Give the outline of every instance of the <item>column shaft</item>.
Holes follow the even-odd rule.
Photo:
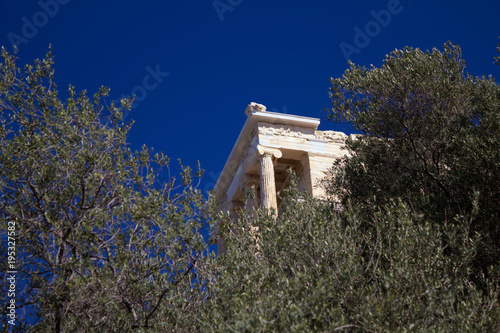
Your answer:
[[[260,162],[261,202],[261,206],[269,210],[274,208],[276,216],[278,211],[277,208],[276,187],[274,169],[274,159],[278,159],[282,157],[282,153],[279,149],[266,147],[259,145],[258,144],[257,149],[260,156]]]
[[[275,180],[274,169],[272,155],[270,154],[265,154],[261,156],[260,166],[261,176],[261,204],[263,208],[270,209],[274,209],[277,213],[276,185]]]

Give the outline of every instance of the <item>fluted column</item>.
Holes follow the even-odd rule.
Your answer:
[[[274,209],[277,214],[277,207],[276,188],[274,170],[274,160],[281,157],[282,155],[281,151],[277,149],[264,147],[258,144],[257,149],[260,156],[260,162],[261,202],[261,206],[267,209]]]

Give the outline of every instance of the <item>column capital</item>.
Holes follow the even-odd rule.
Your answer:
[[[258,146],[257,144],[257,151],[260,156],[269,155],[276,158],[280,158],[282,157],[282,153],[279,149],[267,147],[265,147],[259,144]]]

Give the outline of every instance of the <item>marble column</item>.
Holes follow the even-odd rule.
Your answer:
[[[276,189],[274,169],[274,162],[283,155],[280,150],[273,148],[264,147],[258,144],[257,149],[260,156],[260,180],[261,184],[260,188],[261,192],[261,206],[269,210],[274,209],[276,215],[278,210],[277,206]]]

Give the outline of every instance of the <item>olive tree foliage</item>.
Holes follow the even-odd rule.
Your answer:
[[[208,296],[192,329],[201,332],[335,332],[491,332],[499,329],[500,313],[497,302],[499,289],[492,289],[486,294],[469,281],[470,267],[477,253],[479,237],[471,234],[472,215],[457,217],[455,223],[446,220],[440,227],[420,214],[416,214],[401,200],[390,201],[383,206],[373,205],[371,214],[362,213],[360,209],[347,205],[342,213],[334,210],[335,202],[318,200],[298,191],[292,185],[283,195],[286,202],[277,221],[268,216],[264,210],[253,213],[243,211],[237,221],[225,221],[232,227],[222,231],[227,247],[227,253],[214,259],[210,268],[213,277],[207,285]],[[442,238],[450,239],[455,252],[448,254]],[[485,283],[492,283],[493,279],[489,277]]]
[[[132,152],[127,146],[126,137],[132,124],[124,124],[121,118],[123,108],[108,100],[109,89],[103,87],[90,98],[86,91],[78,92],[71,85],[63,101],[54,81],[53,57],[50,51],[46,57],[22,68],[17,68],[15,55],[3,50],[0,66],[0,209],[2,272],[7,271],[6,242],[7,222],[14,221],[16,229],[16,261],[17,279],[16,302],[18,316],[15,328],[19,331],[68,332],[121,332],[136,329],[158,328],[160,317],[162,327],[172,330],[187,317],[194,306],[188,300],[192,292],[201,293],[202,286],[197,276],[203,272],[203,261],[206,244],[200,232],[206,222],[206,203],[196,184],[203,171],[182,166],[178,180],[170,174],[170,159],[162,153],[152,155],[151,150],[145,147],[139,152]],[[1,297],[2,324],[6,323],[7,297]],[[122,100],[126,107],[131,101]]]
[[[373,204],[381,206],[395,199],[401,199],[415,212],[438,224],[452,223],[459,227],[454,217],[469,216],[477,202],[478,208],[470,224],[470,236],[478,235],[480,242],[471,278],[479,284],[499,265],[500,248],[500,88],[492,77],[473,77],[465,72],[465,64],[459,47],[448,42],[442,50],[425,51],[408,47],[403,50],[396,50],[387,55],[381,67],[364,68],[351,63],[341,78],[331,79],[330,95],[333,107],[326,112],[331,120],[349,122],[364,135],[347,141],[347,148],[350,154],[337,163],[329,177],[330,193],[347,202],[370,211]],[[450,253],[455,250],[449,246]]]

